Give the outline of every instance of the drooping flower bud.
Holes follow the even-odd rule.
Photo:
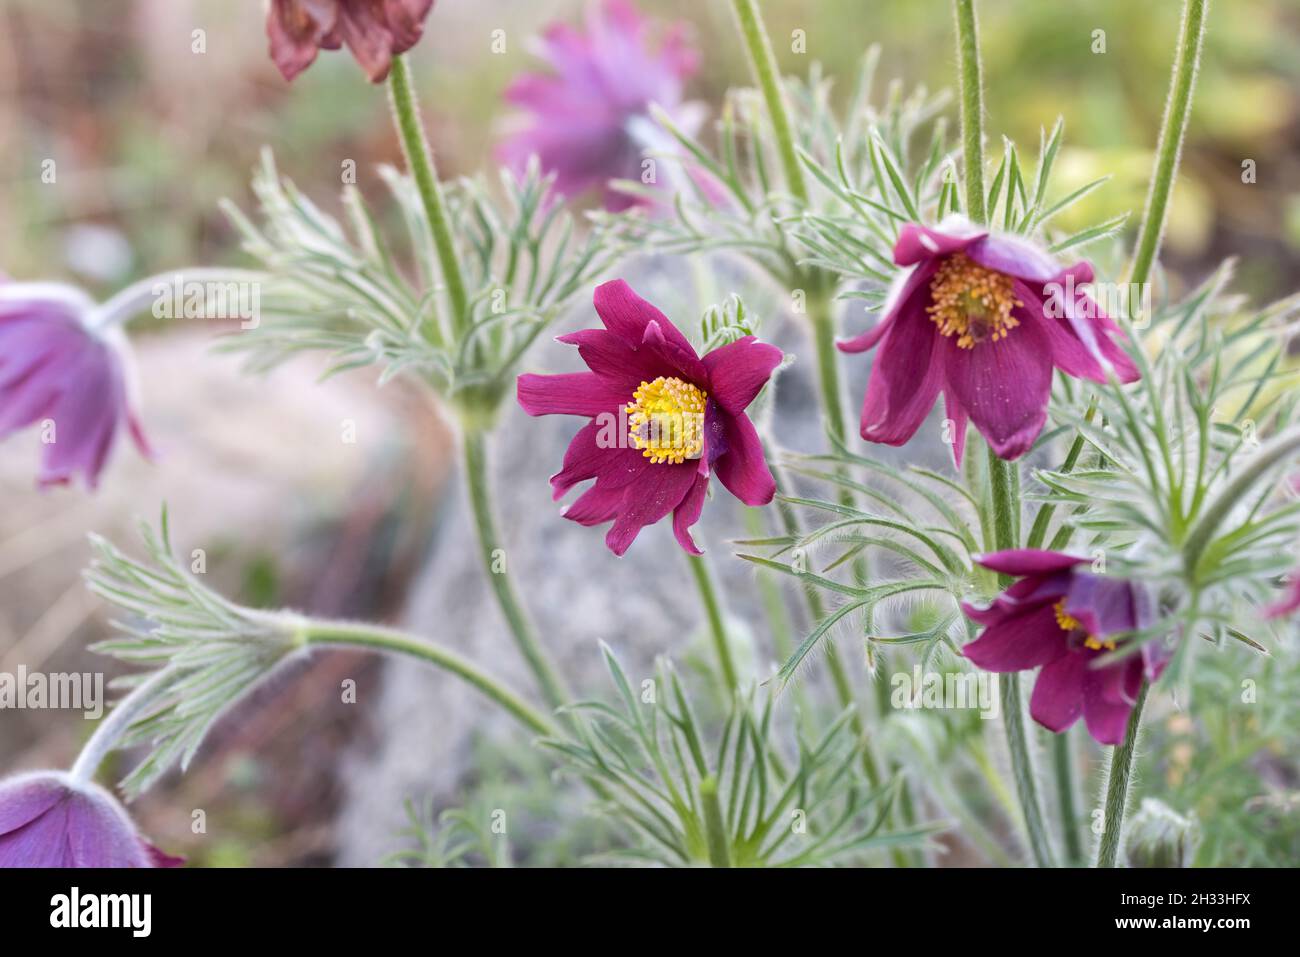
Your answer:
[[[123,807],[108,791],[92,783],[79,783],[66,773],[51,771],[16,776],[0,782],[0,867],[174,867],[183,864],[183,859],[165,854],[141,836]]]
[[[1129,865],[1133,867],[1158,868],[1179,868],[1191,866],[1200,838],[1199,824],[1194,814],[1182,815],[1158,799],[1144,798],[1137,813],[1131,819],[1126,838],[1126,848]]]

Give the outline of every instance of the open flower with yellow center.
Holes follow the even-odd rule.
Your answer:
[[[1028,549],[1003,551],[978,557],[980,566],[1019,578],[986,609],[963,603],[963,612],[985,628],[979,638],[963,646],[962,653],[976,666],[993,672],[1013,672],[1041,667],[1029,707],[1035,720],[1056,733],[1066,730],[1082,715],[1090,734],[1102,744],[1117,745],[1122,739],[1143,678],[1157,681],[1170,657],[1161,640],[1146,640],[1136,654],[1103,665],[1099,660],[1120,648],[1123,641],[1151,625],[1150,597],[1142,586],[1130,580],[1095,575],[1081,569],[1090,560],[1057,552]]]
[[[850,354],[879,347],[865,397],[860,434],[869,441],[901,446],[914,435],[942,393],[948,418],[953,421],[954,454],[960,465],[968,422],[972,422],[1000,457],[1013,460],[1029,450],[1046,421],[1053,370],[1099,382],[1107,381],[1107,367],[1125,383],[1139,377],[1135,365],[1117,342],[1123,333],[1082,288],[1094,280],[1093,268],[1085,261],[1064,269],[1043,250],[1020,237],[990,234],[955,216],[935,230],[911,223],[902,229],[894,251],[895,264],[912,268],[896,284],[880,322],[865,333],[838,346]]]
[[[689,531],[701,515],[711,474],[747,506],[766,505],[773,497],[776,487],[756,431],[745,411],[783,358],[780,350],[749,335],[700,357],[685,336],[658,309],[640,297],[621,279],[597,286],[593,299],[604,329],[586,329],[558,338],[561,342],[576,345],[590,372],[555,375],[520,375],[517,385],[518,402],[529,415],[564,414],[590,418],[570,443],[561,471],[550,478],[556,500],[582,481],[596,481],[565,510],[564,517],[589,527],[613,521],[605,542],[616,555],[624,554],[641,529],[673,513],[673,530],[680,545],[693,555],[701,553]]]

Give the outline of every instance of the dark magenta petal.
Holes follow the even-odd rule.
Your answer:
[[[706,497],[709,481],[707,473],[701,474],[697,473],[693,486],[688,494],[673,512],[673,531],[678,542],[688,553],[697,555],[703,553],[690,534],[690,528],[697,523],[702,511]]]
[[[645,338],[647,328],[651,322],[656,322],[664,339],[684,352],[694,356],[695,351],[687,339],[658,308],[636,294],[624,280],[617,279],[602,284],[596,288],[593,297],[595,310],[607,329],[633,348],[640,348]]]
[[[733,416],[723,414],[718,416],[727,450],[713,461],[713,469],[724,486],[743,503],[750,506],[761,506],[770,503],[775,493],[775,481],[766,461],[762,443],[750,419],[744,414]]]
[[[882,341],[869,378],[860,424],[860,433],[865,440],[900,446],[910,439],[924,421],[937,398],[943,379],[943,367],[940,357],[940,339],[935,326],[923,314],[901,316]]]
[[[883,318],[867,331],[854,338],[837,342],[837,348],[846,353],[860,353],[875,347],[901,315],[919,314],[923,319],[929,300],[929,283],[937,269],[937,262],[927,261],[913,269],[903,278],[896,282],[887,299],[883,312]]]
[[[618,486],[610,487],[599,480],[562,511],[562,517],[585,526],[599,525],[615,519],[622,508],[627,494],[627,486]]]
[[[1088,669],[1083,682],[1084,710],[1085,723],[1091,736],[1102,745],[1117,745],[1122,742],[1133,706],[1133,702],[1113,693],[1113,684],[1118,676],[1123,677],[1124,663],[1100,669]],[[1078,657],[1087,657],[1081,653]]]
[[[698,473],[698,462],[688,461],[679,464],[662,463],[649,465],[639,477],[634,493],[627,496],[624,507],[606,536],[606,544],[614,554],[621,556],[626,552],[643,527],[656,523],[678,507],[691,491]]]
[[[892,255],[897,266],[908,266],[939,257],[965,251],[988,234],[968,223],[963,223],[960,228],[938,230],[915,224],[907,224],[901,230]]]
[[[557,337],[557,341],[577,346],[582,359],[593,372],[619,385],[626,392],[625,401],[630,401],[633,392],[644,382],[649,382],[661,376],[675,376],[675,371],[657,352],[638,346],[634,348],[619,337],[603,329],[585,329]]]
[[[271,0],[266,21],[271,57],[287,80],[291,80],[314,61],[317,49],[336,49],[344,42],[373,83],[387,78],[392,56],[406,51],[420,39],[424,21],[433,5],[433,0]]]
[[[1058,552],[1036,549],[1012,549],[975,556],[974,560],[983,567],[1004,574],[1016,576],[1041,575],[1067,570],[1080,564],[1089,563],[1089,559]]]
[[[1044,666],[1038,676],[1031,696],[1030,713],[1035,721],[1052,731],[1060,734],[1074,724],[1083,712],[1084,702],[1083,685],[1087,677],[1089,656],[1077,653],[1068,653]]]
[[[1013,460],[1027,452],[1041,431],[1046,420],[1053,370],[1050,347],[1045,334],[1034,324],[1021,324],[1002,340],[981,342],[969,349],[958,347],[956,338],[938,336],[947,383],[976,427],[1002,459]]]
[[[684,347],[674,339],[667,336],[662,326],[653,320],[646,325],[643,340],[643,349],[656,355],[671,368],[674,376],[692,384],[699,384],[707,382],[708,374],[705,366],[688,342]]]
[[[724,410],[733,414],[742,414],[766,383],[783,358],[781,350],[774,346],[758,341],[754,336],[746,336],[732,343],[713,350],[702,359],[708,373],[709,393]]]
[[[557,500],[576,484],[600,476],[609,488],[625,486],[636,479],[651,464],[636,449],[619,448],[618,419],[609,420],[602,416],[591,421],[576,434],[566,451],[562,467],[550,480],[553,490],[553,498]]]
[[[630,399],[630,392],[593,373],[571,373],[554,375],[521,374],[517,380],[517,398],[524,411],[533,416],[553,414],[595,416],[605,413],[617,414],[618,409]]]
[[[1157,682],[1173,656],[1173,650],[1167,641],[1161,638],[1157,638],[1143,643],[1141,650],[1142,668],[1142,675],[1150,682]]]
[[[963,646],[962,654],[983,670],[1002,672],[1017,671],[1036,667],[1054,660],[1067,652],[1067,636],[1057,623],[1053,606],[1049,603],[1044,603],[1014,609],[987,625],[979,638]]]

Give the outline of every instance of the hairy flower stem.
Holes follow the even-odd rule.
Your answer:
[[[389,81],[390,98],[395,121],[402,143],[408,167],[415,180],[429,224],[451,310],[452,330],[459,341],[468,330],[470,322],[467,295],[436,170],[419,115],[417,104],[405,56],[393,57]]]
[[[1143,679],[1129,720],[1123,742],[1113,748],[1107,789],[1103,823],[1104,829],[1098,846],[1096,868],[1108,868],[1116,866],[1137,735],[1145,702],[1149,689],[1149,683]]]
[[[1083,849],[1080,837],[1078,815],[1075,793],[1076,788],[1073,750],[1070,734],[1067,730],[1053,736],[1052,742],[1054,770],[1066,866],[1079,866],[1083,861]]]
[[[1037,787],[1022,701],[1020,677],[1019,672],[1001,676],[1000,684],[1002,709],[1012,770],[1033,858],[1039,867],[1053,867],[1054,861]],[[1019,542],[1020,491],[1018,467],[999,458],[989,449],[988,462],[995,544],[998,550],[1015,549]],[[999,580],[1004,587],[1012,582],[1011,576],[1001,575]]]
[[[463,679],[534,732],[545,735],[557,734],[556,725],[510,689],[455,652],[419,638],[395,630],[358,623],[306,620],[300,628],[305,645],[335,645],[402,655],[420,660]]]
[[[701,781],[699,787],[703,809],[704,826],[710,863],[715,868],[728,868],[732,866],[725,824],[719,798],[718,781],[711,775]]]
[[[720,670],[728,697],[736,690],[738,682],[737,676],[729,645],[727,631],[715,582],[704,555],[688,555],[687,560],[705,608],[710,633],[719,661]]]
[[[1185,0],[1178,48],[1174,63],[1170,91],[1162,123],[1154,169],[1130,274],[1129,282],[1141,285],[1148,280],[1159,250],[1166,220],[1169,199],[1177,174],[1181,150],[1190,115],[1190,108],[1203,41],[1205,20],[1209,0]]]
[[[733,0],[733,7],[751,62],[755,77],[763,94],[773,127],[788,190],[799,201],[806,204],[809,197],[803,172],[797,156],[789,115],[773,50],[755,0]]]
[[[541,645],[504,563],[505,552],[496,529],[492,505],[487,457],[487,434],[480,429],[465,427],[463,435],[463,462],[465,479],[485,572],[517,646],[528,664],[548,704],[553,708],[563,707],[570,699],[568,692]]]
[[[69,773],[73,783],[86,784],[92,781],[96,772],[106,756],[116,747],[119,740],[134,722],[143,716],[153,702],[156,689],[170,677],[161,669],[114,706],[109,715],[100,722],[95,731],[83,747]]]
[[[977,22],[973,0],[954,0],[961,97],[960,108],[965,179],[966,214],[975,223],[984,224],[987,218],[983,174],[983,106],[982,67],[979,47]]]

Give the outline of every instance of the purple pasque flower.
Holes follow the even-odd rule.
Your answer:
[[[658,309],[637,295],[624,280],[615,280],[598,286],[592,299],[604,329],[586,329],[557,338],[560,342],[576,345],[590,372],[555,375],[522,374],[517,381],[518,402],[529,415],[563,414],[590,418],[571,442],[561,470],[550,479],[556,501],[581,481],[596,479],[564,512],[564,517],[589,527],[613,521],[605,542],[616,555],[624,554],[641,529],[673,513],[673,532],[682,548],[693,554],[701,554],[689,531],[701,515],[711,473],[744,504],[757,507],[771,502],[776,489],[758,434],[745,411],[782,360],[782,351],[749,335],[700,357],[683,334]]]
[[[384,82],[390,69],[392,57],[405,52],[421,39],[424,23],[435,0],[270,0],[267,11],[266,29],[272,58],[286,80],[291,81],[315,61],[319,49],[336,50],[345,44],[373,83]]]
[[[1138,370],[1116,340],[1124,334],[1081,287],[1095,278],[1091,265],[1084,261],[1064,269],[1040,248],[1021,238],[991,233],[955,216],[934,229],[910,223],[902,229],[893,252],[896,265],[914,267],[895,286],[881,321],[867,332],[838,346],[850,354],[879,347],[865,397],[860,428],[864,440],[900,446],[914,435],[942,392],[947,416],[955,424],[954,455],[960,464],[969,419],[1001,458],[1012,460],[1029,450],[1045,424],[1054,367],[1071,376],[1106,382],[1106,363],[1123,383],[1138,379]]]
[[[95,488],[120,426],[124,424],[143,455],[152,455],[132,408],[129,350],[124,336],[113,322],[98,323],[95,303],[77,288],[54,283],[0,283],[0,440],[34,424],[44,427],[46,444],[39,480],[41,487],[67,483],[80,473],[89,488]]]
[[[1156,681],[1170,658],[1162,641],[1145,641],[1137,654],[1099,667],[1097,659],[1116,649],[1123,636],[1147,628],[1151,623],[1150,598],[1142,586],[1126,579],[1098,576],[1079,569],[1090,560],[1052,551],[1021,549],[992,553],[976,559],[983,567],[1019,578],[986,609],[963,603],[965,615],[985,627],[980,637],[964,646],[961,652],[978,667],[993,672],[1015,672],[1042,666],[1029,703],[1032,718],[1056,733],[1064,731],[1082,715],[1090,734],[1101,744],[1114,745],[1121,742],[1143,678]]]
[[[108,791],[92,783],[77,782],[68,774],[50,771],[25,774],[0,781],[0,867],[77,867],[140,868],[181,866],[183,859],[165,854],[142,837],[122,806]]]
[[[693,105],[682,103],[684,81],[697,69],[698,53],[688,44],[685,23],[672,24],[656,44],[652,27],[629,0],[603,0],[588,7],[585,33],[566,24],[554,24],[543,33],[539,53],[555,72],[522,74],[506,89],[506,99],[523,111],[514,130],[499,144],[498,159],[520,171],[535,154],[544,172],[554,174],[557,191],[570,197],[601,189],[607,210],[618,212],[644,201],[608,186],[611,179],[641,179],[643,155],[655,137],[661,137],[647,111],[652,102],[667,110],[688,133],[697,128],[703,115]]]

